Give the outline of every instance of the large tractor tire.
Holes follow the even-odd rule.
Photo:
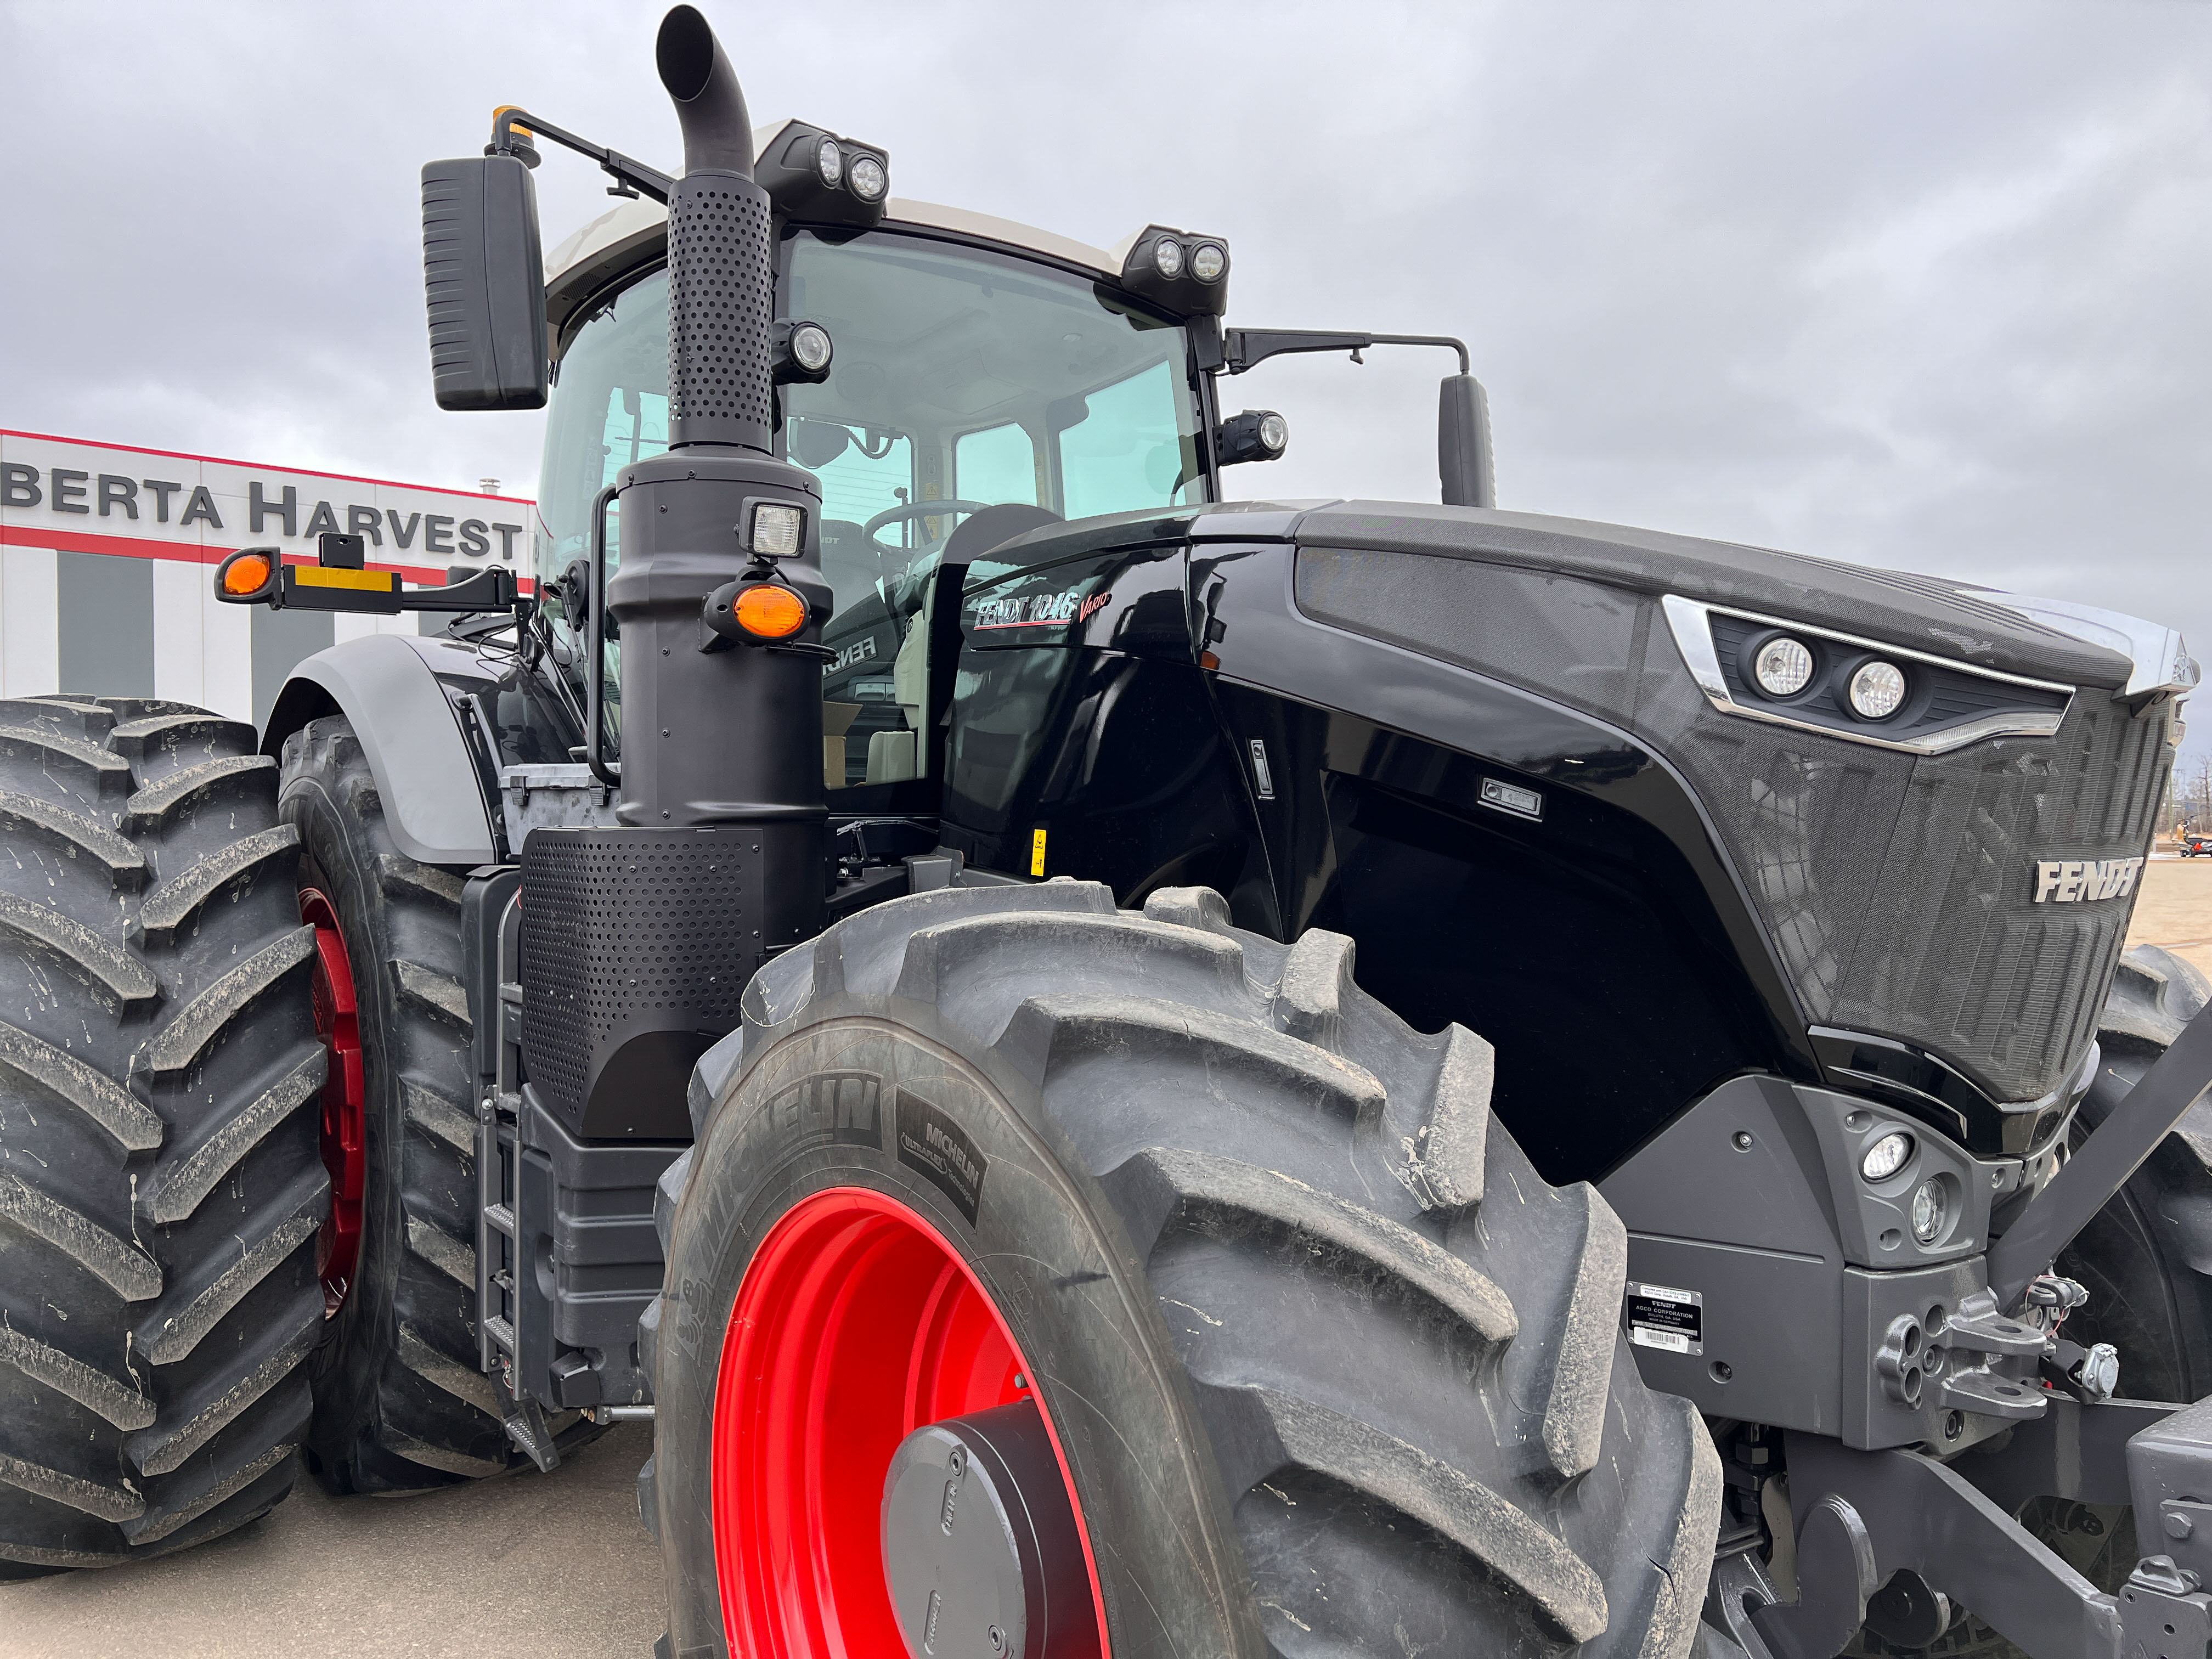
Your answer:
[[[1626,1249],[1622,1226],[1591,1187],[1547,1188],[1487,1109],[1491,1050],[1463,1029],[1419,1036],[1352,984],[1351,941],[1318,931],[1286,947],[1234,928],[1210,890],[1164,890],[1132,915],[1103,885],[1057,882],[920,894],[860,914],[771,963],[748,990],[745,1028],[702,1060],[692,1091],[702,1137],[664,1182],[668,1287],[641,1328],[657,1388],[656,1449],[640,1490],[665,1559],[672,1653],[1044,1655],[1593,1655],[1681,1656],[1694,1638],[1715,1541],[1721,1474],[1710,1437],[1688,1404],[1645,1389],[1617,1332]]]
[[[2090,1292],[2088,1303],[2066,1320],[2064,1335],[2085,1346],[2100,1340],[2113,1343],[2121,1356],[2121,1393],[2139,1399],[2194,1401],[2212,1392],[2212,1101],[2199,1101],[2059,1260],[2057,1270],[2080,1281]],[[2118,965],[2100,1025],[2100,1066],[2078,1112],[2077,1136],[2094,1129],[2160,1056],[2212,994],[2204,975],[2185,960],[2154,945],[2129,950]]]
[[[468,1053],[472,1024],[461,976],[460,872],[421,864],[400,853],[386,826],[377,786],[349,721],[333,715],[311,720],[283,744],[281,811],[301,837],[300,902],[343,989],[325,1013],[340,1065],[325,1113],[324,1141],[337,1183],[333,1249],[325,1262],[331,1333],[314,1360],[315,1415],[308,1447],[317,1475],[332,1492],[386,1493],[423,1489],[507,1472],[523,1457],[506,1432],[493,1382],[479,1367],[475,1319],[477,1185]]]
[[[313,933],[301,925],[292,884],[297,837],[276,820],[275,764],[256,754],[252,728],[195,708],[149,699],[58,696],[0,702],[0,1578],[108,1565],[178,1550],[246,1524],[291,1491],[310,1412],[306,1364],[324,1326],[315,1258],[328,1200],[313,1108],[325,1075],[309,995]]]

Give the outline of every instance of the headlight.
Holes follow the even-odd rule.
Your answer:
[[[1912,1153],[1914,1144],[1912,1137],[1903,1131],[1895,1131],[1882,1136],[1868,1149],[1862,1160],[1862,1176],[1870,1182],[1878,1182],[1893,1175],[1905,1165]]]
[[[1754,677],[1761,690],[1775,697],[1792,696],[1802,691],[1811,679],[1814,665],[1811,652],[1802,641],[1784,635],[1770,640],[1758,650],[1754,661]]]
[[[1893,664],[1878,659],[1865,663],[1851,676],[1848,694],[1852,710],[1867,720],[1883,720],[1894,714],[1904,700],[1906,686],[1904,672]]]
[[[882,198],[887,187],[887,173],[884,164],[874,156],[862,155],[855,158],[849,171],[850,187],[854,194],[865,202],[873,203]]]
[[[824,138],[817,148],[816,155],[817,171],[823,185],[832,188],[837,187],[842,179],[844,172],[843,158],[841,148],[834,139]]]
[[[1272,455],[1279,456],[1287,449],[1288,431],[1286,420],[1279,413],[1270,411],[1263,414],[1259,424],[1258,435],[1261,446]]]
[[[1943,1184],[1940,1177],[1932,1177],[1919,1185],[1914,1191],[1911,1208],[1911,1226],[1916,1238],[1923,1244],[1933,1243],[1943,1231],[1948,1215],[1948,1201]]]
[[[1190,262],[1192,274],[1200,281],[1210,283],[1218,279],[1226,267],[1226,251],[1217,243],[1200,243],[1193,252]]]
[[[809,322],[802,324],[793,331],[790,340],[790,350],[794,362],[811,373],[817,373],[827,368],[831,359],[833,346],[828,332],[818,325]]]
[[[804,508],[795,506],[766,502],[755,505],[749,547],[750,552],[769,557],[791,557],[799,554],[805,517]]]
[[[1184,263],[1184,251],[1182,244],[1174,239],[1163,237],[1155,244],[1154,264],[1158,275],[1164,278],[1172,280],[1181,274]]]

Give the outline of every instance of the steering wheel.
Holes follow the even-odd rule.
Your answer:
[[[877,539],[878,530],[894,523],[957,514],[964,515],[981,512],[991,504],[957,498],[902,503],[869,519],[862,527],[878,556],[894,562],[910,560],[922,548],[894,546]]]

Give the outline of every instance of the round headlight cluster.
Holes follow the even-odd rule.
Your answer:
[[[864,154],[855,157],[849,169],[849,185],[854,194],[865,202],[873,203],[882,198],[887,187],[887,171],[883,162],[874,156]]]
[[[1287,449],[1288,430],[1286,420],[1279,413],[1269,411],[1262,416],[1258,427],[1258,436],[1261,446],[1271,455],[1279,456]]]
[[[1911,1203],[1911,1222],[1915,1238],[1923,1244],[1933,1243],[1942,1235],[1948,1219],[1948,1201],[1944,1185],[1940,1178],[1933,1177],[1922,1182],[1915,1190]]]
[[[1883,720],[1894,714],[1904,702],[1907,684],[1902,670],[1888,661],[1875,659],[1863,664],[1854,672],[1849,684],[1848,696],[1852,710],[1864,720]]]
[[[1218,242],[1202,241],[1187,250],[1183,243],[1171,236],[1161,236],[1153,245],[1152,262],[1157,274],[1164,280],[1175,281],[1187,270],[1200,282],[1210,283],[1219,280],[1227,268],[1226,249]]]
[[[1871,1182],[1878,1182],[1897,1173],[1911,1158],[1914,1146],[1912,1136],[1902,1131],[1893,1131],[1882,1136],[1869,1147],[1862,1159],[1862,1177]]]
[[[1791,697],[1802,691],[1810,681],[1814,672],[1814,659],[1808,647],[1797,639],[1786,635],[1778,635],[1762,645],[1755,655],[1753,674],[1761,690],[1774,697]]]
[[[793,331],[790,339],[790,350],[793,361],[810,373],[816,373],[826,368],[831,360],[833,348],[830,336],[820,325],[805,321]]]

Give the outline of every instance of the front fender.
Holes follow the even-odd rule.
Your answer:
[[[387,825],[402,853],[424,864],[473,866],[495,861],[492,832],[475,755],[438,675],[461,675],[490,683],[477,654],[467,647],[441,638],[377,634],[339,643],[299,662],[278,696],[261,741],[262,753],[280,757],[285,739],[313,718],[337,713],[350,721],[377,785]]]

